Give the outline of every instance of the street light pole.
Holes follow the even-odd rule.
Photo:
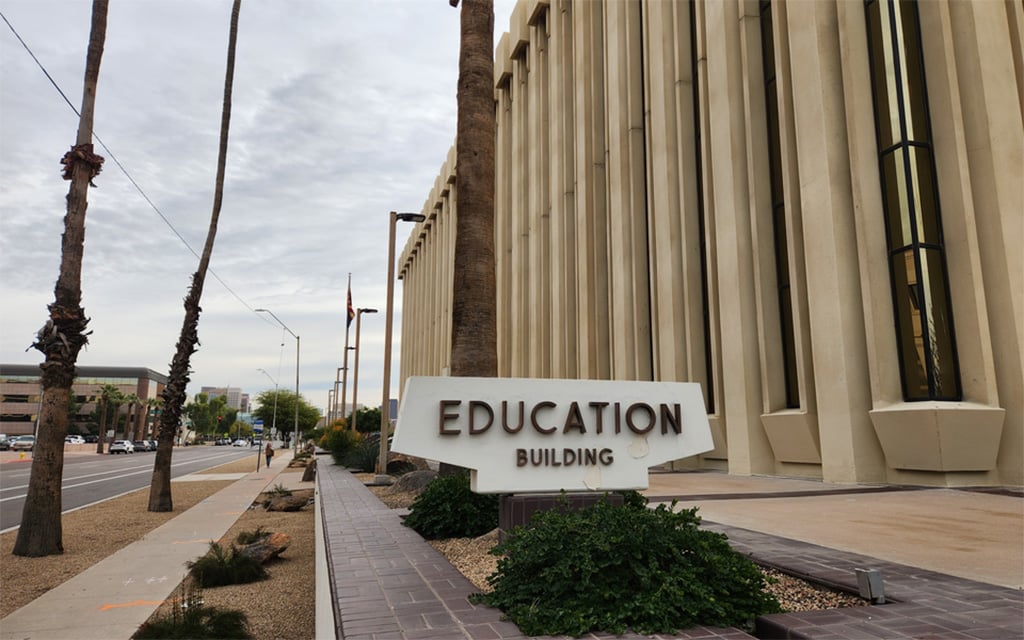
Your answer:
[[[293,438],[295,442],[293,447],[297,453],[298,447],[299,423],[299,382],[300,360],[300,337],[293,332],[269,309],[255,309],[256,312],[267,313],[273,317],[278,323],[284,329],[296,339],[296,366],[295,417]]]
[[[356,329],[355,352],[354,372],[353,381],[353,400],[352,423],[351,430],[355,433],[357,425],[357,411],[356,407],[358,378],[359,358],[360,327],[361,315],[364,313],[377,313],[378,309],[368,308],[358,308],[356,312]]]
[[[393,321],[394,275],[396,225],[397,221],[422,222],[426,219],[425,215],[414,213],[400,213],[392,211],[390,215],[389,228],[389,244],[387,274],[387,292],[385,338],[385,349],[384,353],[380,436],[379,458],[377,471],[378,475],[387,475],[388,438],[390,426],[390,373]]]

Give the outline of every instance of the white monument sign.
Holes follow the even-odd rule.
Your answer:
[[[713,443],[700,388],[697,383],[453,377],[410,377],[406,382],[392,448],[397,452],[470,468],[473,491],[484,493],[509,493],[647,489],[649,467],[712,450]]]

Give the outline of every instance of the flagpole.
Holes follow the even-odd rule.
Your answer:
[[[353,311],[351,296],[351,272],[348,277],[346,320],[345,346],[343,355],[341,407],[341,419],[345,418],[345,411],[347,399],[348,358],[349,344],[349,332]],[[335,393],[335,402],[337,402],[337,390]]]

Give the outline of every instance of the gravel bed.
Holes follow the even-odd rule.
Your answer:
[[[244,611],[247,617],[249,629],[256,640],[312,640],[315,636],[315,554],[314,505],[295,512],[269,512],[258,506],[249,509],[218,542],[226,548],[242,531],[252,531],[262,526],[265,531],[285,533],[291,537],[290,545],[278,558],[267,563],[265,567],[270,575],[268,579],[253,583],[202,589],[203,602],[207,606]],[[156,610],[151,618],[169,613],[172,603],[168,602]],[[297,496],[313,497],[313,489],[292,492]],[[181,592],[182,584],[174,592],[175,597]],[[261,503],[262,495],[255,504]]]
[[[769,579],[768,591],[774,595],[784,610],[794,612],[870,605],[862,598],[809,582],[769,568],[760,568]],[[497,530],[477,538],[463,538],[428,541],[431,545],[443,555],[477,588],[485,592],[492,590],[485,579],[497,570],[498,557],[489,553],[497,543]],[[370,490],[390,508],[409,508],[416,494],[394,492],[383,486],[370,486]],[[370,481],[373,475],[367,474],[363,481]]]

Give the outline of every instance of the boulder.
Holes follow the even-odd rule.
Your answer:
[[[290,544],[291,538],[288,534],[274,532],[269,534],[250,544],[238,548],[238,553],[258,560],[261,564],[279,556]]]
[[[316,459],[313,460],[307,464],[303,473],[302,478],[302,482],[312,482],[315,478],[316,467],[317,463]]]
[[[428,470],[414,471],[400,476],[395,483],[390,486],[387,491],[390,493],[411,493],[418,494],[438,475],[436,471]]]
[[[266,506],[266,511],[283,511],[287,512],[300,510],[309,503],[309,499],[303,496],[289,495],[287,496],[281,496],[270,499]]]

